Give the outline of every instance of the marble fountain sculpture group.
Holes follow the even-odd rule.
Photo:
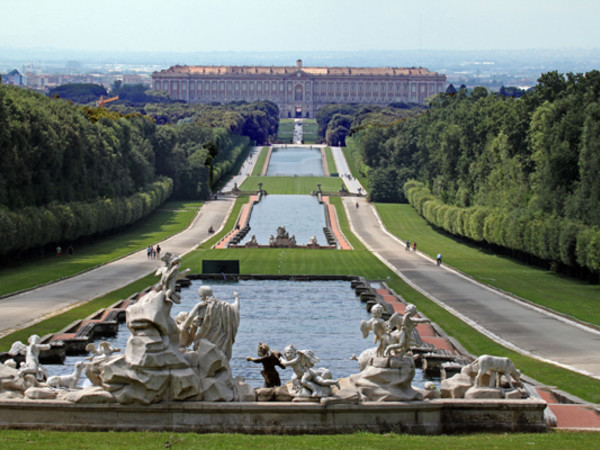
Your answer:
[[[364,338],[373,333],[375,347],[367,349],[357,357],[359,372],[346,378],[336,379],[328,368],[316,367],[320,360],[312,350],[298,350],[291,344],[281,353],[270,349],[266,343],[258,343],[258,358],[247,357],[248,361],[263,364],[264,387],[256,389],[247,384],[241,376],[233,377],[229,363],[240,319],[240,301],[235,291],[233,304],[214,298],[211,287],[201,286],[198,292],[200,300],[189,313],[183,312],[172,318],[171,307],[181,301],[175,283],[187,274],[188,270],[181,271],[181,258],[167,253],[161,258],[166,264],[155,273],[161,278],[151,289],[126,311],[126,322],[131,334],[123,351],[113,348],[106,342],[88,345],[89,357],[77,363],[71,375],[50,377],[39,361],[40,352],[49,348],[37,335],[30,336],[27,344],[15,341],[9,353],[15,357],[0,364],[0,400],[47,399],[82,404],[116,403],[145,405],[171,401],[228,402],[281,401],[359,404],[365,402],[406,402],[438,398],[441,394],[432,383],[425,383],[425,389],[413,387],[411,383],[415,374],[415,364],[410,348],[420,340],[415,325],[428,320],[417,317],[417,309],[412,305],[407,305],[405,315],[393,314],[388,321],[383,319],[381,305],[373,306],[370,319],[359,324]],[[451,379],[442,382],[442,396],[455,398],[463,396],[468,392],[494,391],[492,398],[503,398],[505,392],[517,392],[520,399],[524,392],[514,388],[513,382],[519,384],[519,373],[509,359],[483,355]],[[276,367],[293,369],[293,379],[282,386]],[[77,383],[83,374],[89,379],[91,386],[80,388]],[[503,389],[500,379],[504,375],[509,386]]]

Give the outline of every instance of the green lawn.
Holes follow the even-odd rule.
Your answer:
[[[510,449],[527,448],[592,449],[596,447],[599,435],[590,431],[578,433],[561,431],[540,434],[508,433],[501,434],[493,433],[460,435],[422,436],[390,433],[386,434],[376,434],[360,432],[344,435],[256,435],[234,434],[210,434],[159,432],[81,432],[75,433],[60,431],[26,430],[3,430],[0,435],[0,444],[3,449],[26,449],[30,448],[59,449],[71,448],[90,449],[182,448],[223,449],[267,448],[272,449],[378,449],[400,448],[423,449],[438,448],[461,449]]]
[[[387,229],[402,240],[416,241],[418,249],[431,256],[441,252],[445,262],[481,282],[495,287],[580,320],[600,326],[600,286],[569,278],[537,267],[531,266],[504,256],[497,255],[434,229],[407,204],[376,204],[377,209]]]
[[[334,160],[331,148],[326,146],[324,150],[328,167],[329,174],[338,173],[337,167]]]
[[[191,222],[202,203],[198,202],[189,202],[178,201],[167,202],[151,215],[128,228],[126,231],[96,240],[91,244],[74,247],[73,257],[69,257],[65,254],[59,258],[51,254],[47,254],[42,258],[36,258],[8,267],[0,268],[0,296],[13,293],[77,274],[103,264],[117,259],[163,240],[170,236],[184,230]]]
[[[270,194],[288,194],[307,195],[317,188],[317,184],[321,182],[321,187],[323,191],[337,191],[341,188],[342,181],[335,177],[263,177],[251,176],[246,179],[239,188],[243,190],[257,190],[259,181],[263,183],[263,188]]]
[[[278,132],[278,136],[277,138],[279,143],[292,143],[293,134],[294,126],[294,119],[280,119]]]
[[[315,119],[303,119],[303,142],[306,144],[315,144],[318,140],[318,127],[317,123]]]
[[[269,149],[269,147],[264,147],[260,150],[260,154],[258,156],[257,161],[255,165],[251,174],[253,176],[260,176],[265,163],[266,159]]]

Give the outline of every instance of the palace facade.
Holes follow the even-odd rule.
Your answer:
[[[344,67],[304,67],[299,59],[295,66],[175,66],[152,74],[152,89],[166,91],[172,98],[184,100],[191,103],[225,103],[237,101],[272,101],[278,105],[281,118],[314,117],[317,110],[324,105],[335,103],[353,103],[369,105],[386,105],[393,102],[418,103],[423,104],[426,98],[444,91],[447,77],[423,68],[366,68]]]

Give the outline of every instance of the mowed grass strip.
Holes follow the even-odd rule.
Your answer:
[[[436,230],[417,214],[411,206],[406,204],[377,204],[376,208],[383,222],[388,230],[403,241],[417,242],[417,248],[432,257],[441,252],[445,263],[454,267],[481,282],[588,323],[600,326],[600,286],[569,278],[541,268],[528,265],[505,256],[494,254],[473,244]]]
[[[306,144],[315,144],[318,140],[318,127],[317,123],[315,119],[303,119],[303,142]]]
[[[253,168],[251,175],[254,176],[260,176],[266,160],[267,154],[268,156],[269,147],[262,147],[259,154],[256,162]]]
[[[280,119],[277,138],[279,143],[290,143],[292,142],[294,126],[294,119]]]
[[[318,188],[319,182],[323,191],[338,191],[341,186],[341,179],[334,177],[289,177],[271,176],[265,177],[251,176],[246,179],[239,188],[243,190],[258,190],[258,183],[263,183],[262,188],[270,194],[307,195]]]
[[[437,448],[484,449],[514,449],[531,447],[571,449],[581,448],[592,449],[597,446],[598,433],[589,432],[576,432],[560,431],[544,433],[479,433],[475,434],[428,436],[391,433],[379,434],[360,432],[342,435],[272,435],[230,434],[209,434],[162,432],[75,432],[35,430],[3,430],[0,436],[0,443],[3,449],[43,448],[50,449],[78,448],[83,449],[180,448],[225,449],[265,448],[274,449],[379,449],[400,448],[423,449]]]
[[[67,247],[63,245],[63,254],[60,258],[51,253],[46,253],[45,257],[30,259],[9,267],[0,268],[0,296],[6,295],[28,289],[80,273],[143,249],[149,245],[153,245],[187,228],[197,213],[202,202],[171,201],[167,202],[149,216],[129,227],[126,231],[97,239],[89,244],[75,246],[73,256],[69,257],[67,253]]]
[[[338,173],[337,167],[334,160],[331,148],[329,147],[325,147],[324,149],[327,163],[329,172],[329,174],[336,173]]]

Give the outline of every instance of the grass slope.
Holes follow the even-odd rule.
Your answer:
[[[338,170],[333,157],[332,151],[330,147],[325,147],[325,150],[324,148],[327,163],[329,172],[330,175],[334,173],[338,174]]]
[[[92,244],[77,246],[71,258],[64,254],[59,258],[48,254],[43,258],[27,261],[13,266],[0,269],[0,296],[13,293],[77,274],[122,257],[163,240],[170,236],[184,230],[191,222],[202,203],[194,202],[173,201],[167,202],[148,217],[133,225],[123,232],[95,240]]]
[[[496,255],[473,244],[465,242],[435,229],[416,213],[410,205],[402,204],[377,204],[376,208],[387,229],[402,240],[416,241],[420,250],[431,256],[441,252],[446,263],[466,273],[478,281],[500,289],[580,320],[600,326],[600,286],[570,278],[502,256]]]
[[[262,147],[259,154],[256,162],[253,168],[251,175],[254,176],[260,176],[261,173],[264,166],[269,149],[268,147]]]

